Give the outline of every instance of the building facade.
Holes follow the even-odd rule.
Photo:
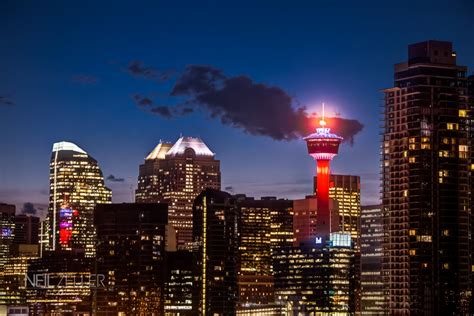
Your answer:
[[[362,315],[384,315],[385,306],[384,303],[384,291],[382,277],[383,241],[383,226],[382,205],[373,205],[371,206],[363,206],[361,210],[361,232],[360,245],[361,259],[360,263],[361,279],[361,311]]]
[[[239,305],[243,306],[248,305],[264,305],[274,302],[273,258],[272,257],[272,252],[281,247],[291,245],[293,236],[292,231],[292,221],[291,217],[293,205],[291,200],[278,199],[274,197],[264,197],[257,199],[243,195],[235,195],[238,212],[238,245],[239,249],[238,254],[238,271]]]
[[[382,171],[382,192],[384,223],[384,255],[383,268],[388,310],[390,314],[434,315],[467,314],[472,300],[472,264],[469,252],[472,211],[469,182],[472,165],[470,153],[471,104],[468,95],[467,67],[457,65],[451,42],[427,41],[408,46],[408,61],[395,65],[394,86],[384,90],[385,96],[383,116]]]
[[[4,304],[8,304],[10,302],[9,283],[5,276],[5,269],[9,259],[14,240],[15,216],[15,212],[16,208],[15,205],[0,203],[0,305]]]
[[[280,248],[274,255],[275,294],[277,302],[287,306],[292,315],[349,315],[354,313],[351,300],[352,293],[351,284],[351,276],[353,272],[353,249],[350,235],[346,233],[332,233],[327,244],[306,243],[295,247]]]
[[[84,251],[82,250],[62,250],[50,251],[44,254],[43,257],[29,260],[28,265],[28,270],[25,284],[27,304],[32,315],[91,315],[92,311],[92,290],[97,285],[91,272],[92,266],[92,259],[85,257]]]
[[[164,314],[168,316],[187,316],[196,315],[192,308],[193,282],[193,269],[192,265],[193,259],[193,253],[185,250],[179,250],[181,251],[166,252],[166,265],[164,299]]]
[[[361,214],[360,193],[360,176],[350,175],[330,174],[329,193],[329,198],[337,201],[337,205],[339,216],[340,231],[352,233],[351,234],[357,250],[360,246],[360,218]],[[314,187],[316,193],[317,191],[317,175],[314,179]]]
[[[50,166],[50,192],[47,227],[48,237],[48,250],[70,250],[74,248],[84,249],[86,257],[93,257],[95,253],[95,231],[93,223],[93,213],[95,205],[105,203],[111,203],[111,190],[105,186],[103,174],[96,160],[75,144],[68,142],[58,142],[53,145]]]
[[[118,314],[122,313],[126,315],[163,315],[164,309],[163,297],[164,279],[165,228],[168,217],[166,204],[150,203],[124,203],[122,204],[101,204],[96,207],[94,221],[97,231],[97,253],[95,267],[95,273],[103,278],[104,287],[99,287],[95,296],[95,311],[96,315]]]
[[[21,214],[15,216],[15,231],[14,244],[38,244],[39,240],[39,229],[40,225],[39,222],[40,221],[39,217],[34,216],[30,215]]]
[[[4,289],[8,289],[1,292],[0,299],[0,304],[13,305],[25,305],[27,301],[26,289],[25,284],[28,268],[30,261],[39,257],[39,251],[38,244],[13,244],[7,262],[4,266],[3,273]]]
[[[193,222],[194,258],[193,262],[194,274],[193,310],[198,315],[235,315],[238,301],[238,277],[237,273],[238,263],[237,257],[238,251],[238,216],[234,198],[228,193],[212,189],[206,189],[196,198],[193,208]]]
[[[138,183],[138,187],[136,191],[136,202],[143,203],[167,203],[169,207],[169,224],[177,230],[177,242],[178,248],[189,248],[192,238],[192,209],[194,200],[200,192],[207,188],[220,189],[221,182],[220,175],[220,162],[214,158],[215,155],[200,138],[190,137],[181,137],[173,144],[160,142],[146,158],[144,164],[140,165]]]

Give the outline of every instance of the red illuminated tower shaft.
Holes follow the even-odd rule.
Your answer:
[[[304,138],[307,144],[309,154],[317,161],[317,209],[315,230],[317,235],[316,237],[328,237],[331,232],[338,230],[338,221],[336,220],[332,221],[332,218],[336,218],[338,216],[332,216],[329,203],[329,188],[330,166],[330,162],[338,153],[339,146],[343,139],[342,137],[331,133],[329,128],[324,127],[326,123],[323,119],[320,123],[322,127],[316,129],[316,133],[311,134]]]
[[[317,214],[316,231],[319,234],[324,235],[329,235],[330,231],[331,223],[331,214],[329,206],[329,186],[330,164],[330,160],[319,159],[317,162],[317,201],[318,205]]]

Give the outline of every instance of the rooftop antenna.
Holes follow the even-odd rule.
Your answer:
[[[322,106],[322,118],[319,123],[320,123],[320,124],[323,128],[326,124],[325,117],[325,104],[323,101]]]

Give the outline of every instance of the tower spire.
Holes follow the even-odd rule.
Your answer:
[[[320,124],[323,128],[326,124],[325,117],[325,104],[323,101],[322,106],[322,118],[319,123],[320,123]]]

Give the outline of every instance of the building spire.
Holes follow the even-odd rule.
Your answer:
[[[321,127],[324,127],[326,125],[325,116],[325,105],[323,101],[322,106],[322,118],[319,123],[320,123]]]

